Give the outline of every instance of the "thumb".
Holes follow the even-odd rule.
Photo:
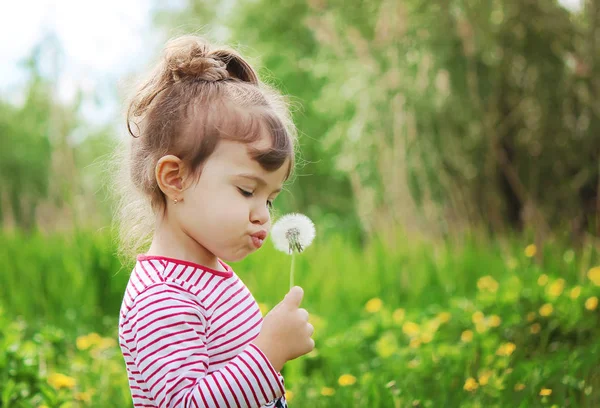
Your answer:
[[[298,308],[303,298],[304,292],[302,288],[298,286],[294,286],[286,295],[282,303],[286,303],[288,305]]]

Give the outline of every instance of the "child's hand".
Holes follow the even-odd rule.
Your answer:
[[[286,362],[308,353],[313,350],[315,343],[311,337],[314,331],[313,327],[308,321],[308,312],[304,309],[299,308],[303,295],[303,289],[295,285],[279,304],[270,311],[264,319],[261,331],[253,343],[264,353],[276,370],[280,371]]]

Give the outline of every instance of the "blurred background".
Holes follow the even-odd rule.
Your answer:
[[[296,275],[315,326],[316,351],[284,367],[290,406],[411,406],[533,406],[600,407],[599,309],[600,281],[600,0],[440,1],[396,0],[347,1],[329,0],[130,1],[77,1],[25,0],[0,4],[0,301],[0,407],[131,406],[127,377],[117,342],[118,312],[133,260],[117,258],[110,158],[120,138],[125,138],[124,101],[134,81],[156,61],[167,38],[194,32],[238,49],[260,73],[262,78],[288,96],[300,134],[297,175],[277,201],[277,214],[300,211],[315,220],[318,239],[297,261]],[[266,313],[286,292],[291,259],[269,247],[234,266]]]

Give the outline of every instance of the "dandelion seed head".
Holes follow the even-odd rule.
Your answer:
[[[271,232],[272,240],[274,245],[277,250],[290,254],[294,251],[303,252],[312,242],[316,234],[315,227],[312,221],[305,215],[297,213],[293,213],[285,215],[276,221],[273,226]]]

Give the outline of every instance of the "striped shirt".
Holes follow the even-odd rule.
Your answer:
[[[120,346],[126,365],[134,407],[243,407],[286,406],[284,396],[284,379],[273,367],[262,351],[251,343],[260,332],[263,320],[259,307],[248,289],[228,264],[221,262],[226,271],[213,270],[194,263],[164,257],[139,255],[125,292],[120,314],[119,327]]]

